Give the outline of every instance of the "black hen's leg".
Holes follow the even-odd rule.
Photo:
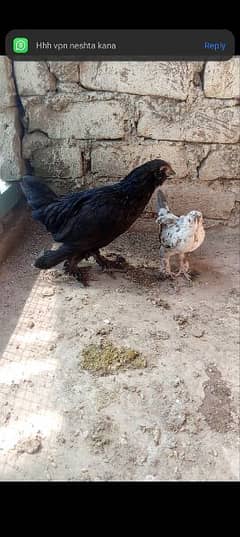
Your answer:
[[[77,265],[85,256],[78,254],[73,255],[74,249],[66,245],[62,245],[61,247],[56,250],[48,250],[44,251],[42,255],[36,260],[34,264],[37,268],[45,270],[57,265],[63,261],[65,261],[64,266],[64,271],[70,275],[74,276],[77,280],[82,282],[84,286],[88,285],[86,277],[84,273],[84,269],[80,269]]]
[[[82,268],[78,267],[78,263],[82,260],[84,256],[74,256],[70,258],[68,259],[70,260],[65,261],[64,266],[64,272],[72,276],[82,283],[86,288],[88,286],[87,269],[86,272],[82,266]]]
[[[111,260],[101,255],[99,251],[97,251],[92,253],[93,256],[96,261],[102,269],[102,270],[123,269],[125,268],[126,264],[126,260],[121,256],[116,255],[114,260]]]

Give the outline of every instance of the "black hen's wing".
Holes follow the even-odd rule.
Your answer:
[[[67,238],[69,233],[71,233],[73,222],[77,215],[81,210],[85,202],[89,199],[90,195],[89,191],[83,192],[70,194],[60,197],[55,201],[47,205],[44,209],[43,216],[42,220],[48,231],[51,232],[55,240],[59,242],[63,242]]]
[[[102,189],[95,189],[80,193],[64,196],[48,206],[44,212],[44,222],[47,228],[52,234],[55,241],[70,244],[75,244],[85,250],[95,249],[106,245],[130,226],[132,222],[132,212],[128,197],[121,189],[114,186]]]

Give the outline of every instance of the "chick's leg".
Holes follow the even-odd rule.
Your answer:
[[[180,261],[180,265],[179,270],[176,274],[176,276],[183,274],[188,281],[192,280],[191,279],[191,277],[189,273],[189,262],[186,260],[185,255],[186,254],[179,254]]]
[[[100,254],[99,250],[94,252],[93,251],[92,255],[99,266],[104,270],[118,269],[122,269],[125,267],[126,263],[125,259],[122,257],[117,255],[114,260],[111,260],[105,257]]]
[[[169,277],[173,279],[176,277],[175,273],[171,271],[170,258],[170,256],[166,256],[165,261],[165,273],[166,277]]]
[[[160,277],[163,279],[168,278],[168,277],[173,279],[175,278],[175,274],[171,271],[170,258],[170,257],[166,252],[165,248],[162,245],[160,248]]]

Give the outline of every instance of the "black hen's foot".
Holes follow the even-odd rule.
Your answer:
[[[201,273],[195,270],[191,269],[191,271],[189,271],[189,274],[191,278],[193,281],[199,277],[200,277]]]
[[[110,258],[114,258],[111,260],[112,259],[108,259],[106,260],[111,262],[110,263],[112,262],[116,269],[117,268],[126,268],[126,267],[128,264],[125,258],[124,257],[117,254],[111,253],[109,253]]]
[[[93,256],[96,261],[103,271],[110,271],[114,269],[120,270],[123,271],[126,267],[127,264],[125,259],[121,256],[120,256],[113,254],[108,254],[113,257],[114,255],[115,259],[109,259],[103,256],[98,253],[94,253]]]
[[[83,268],[80,269],[77,265],[70,265],[72,264],[68,261],[65,261],[63,266],[64,270],[64,273],[72,276],[77,279],[77,281],[81,282],[85,288],[86,287],[89,286],[88,277],[88,271]]]

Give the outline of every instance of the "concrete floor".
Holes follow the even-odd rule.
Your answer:
[[[239,480],[239,245],[238,230],[219,226],[208,231],[204,245],[191,256],[192,266],[201,274],[190,284],[181,277],[175,282],[157,280],[158,239],[155,222],[140,221],[126,234],[113,243],[108,250],[124,255],[131,266],[126,273],[115,273],[115,279],[100,271],[93,263],[89,264],[90,287],[84,288],[74,280],[62,274],[61,267],[42,273],[30,265],[41,249],[52,243],[48,234],[29,218],[29,224],[17,247],[0,268],[1,301],[0,380],[0,480],[7,480],[223,480]],[[108,374],[83,370],[82,353],[89,343],[100,344],[107,341],[139,351],[146,360],[146,368],[115,369]]]

